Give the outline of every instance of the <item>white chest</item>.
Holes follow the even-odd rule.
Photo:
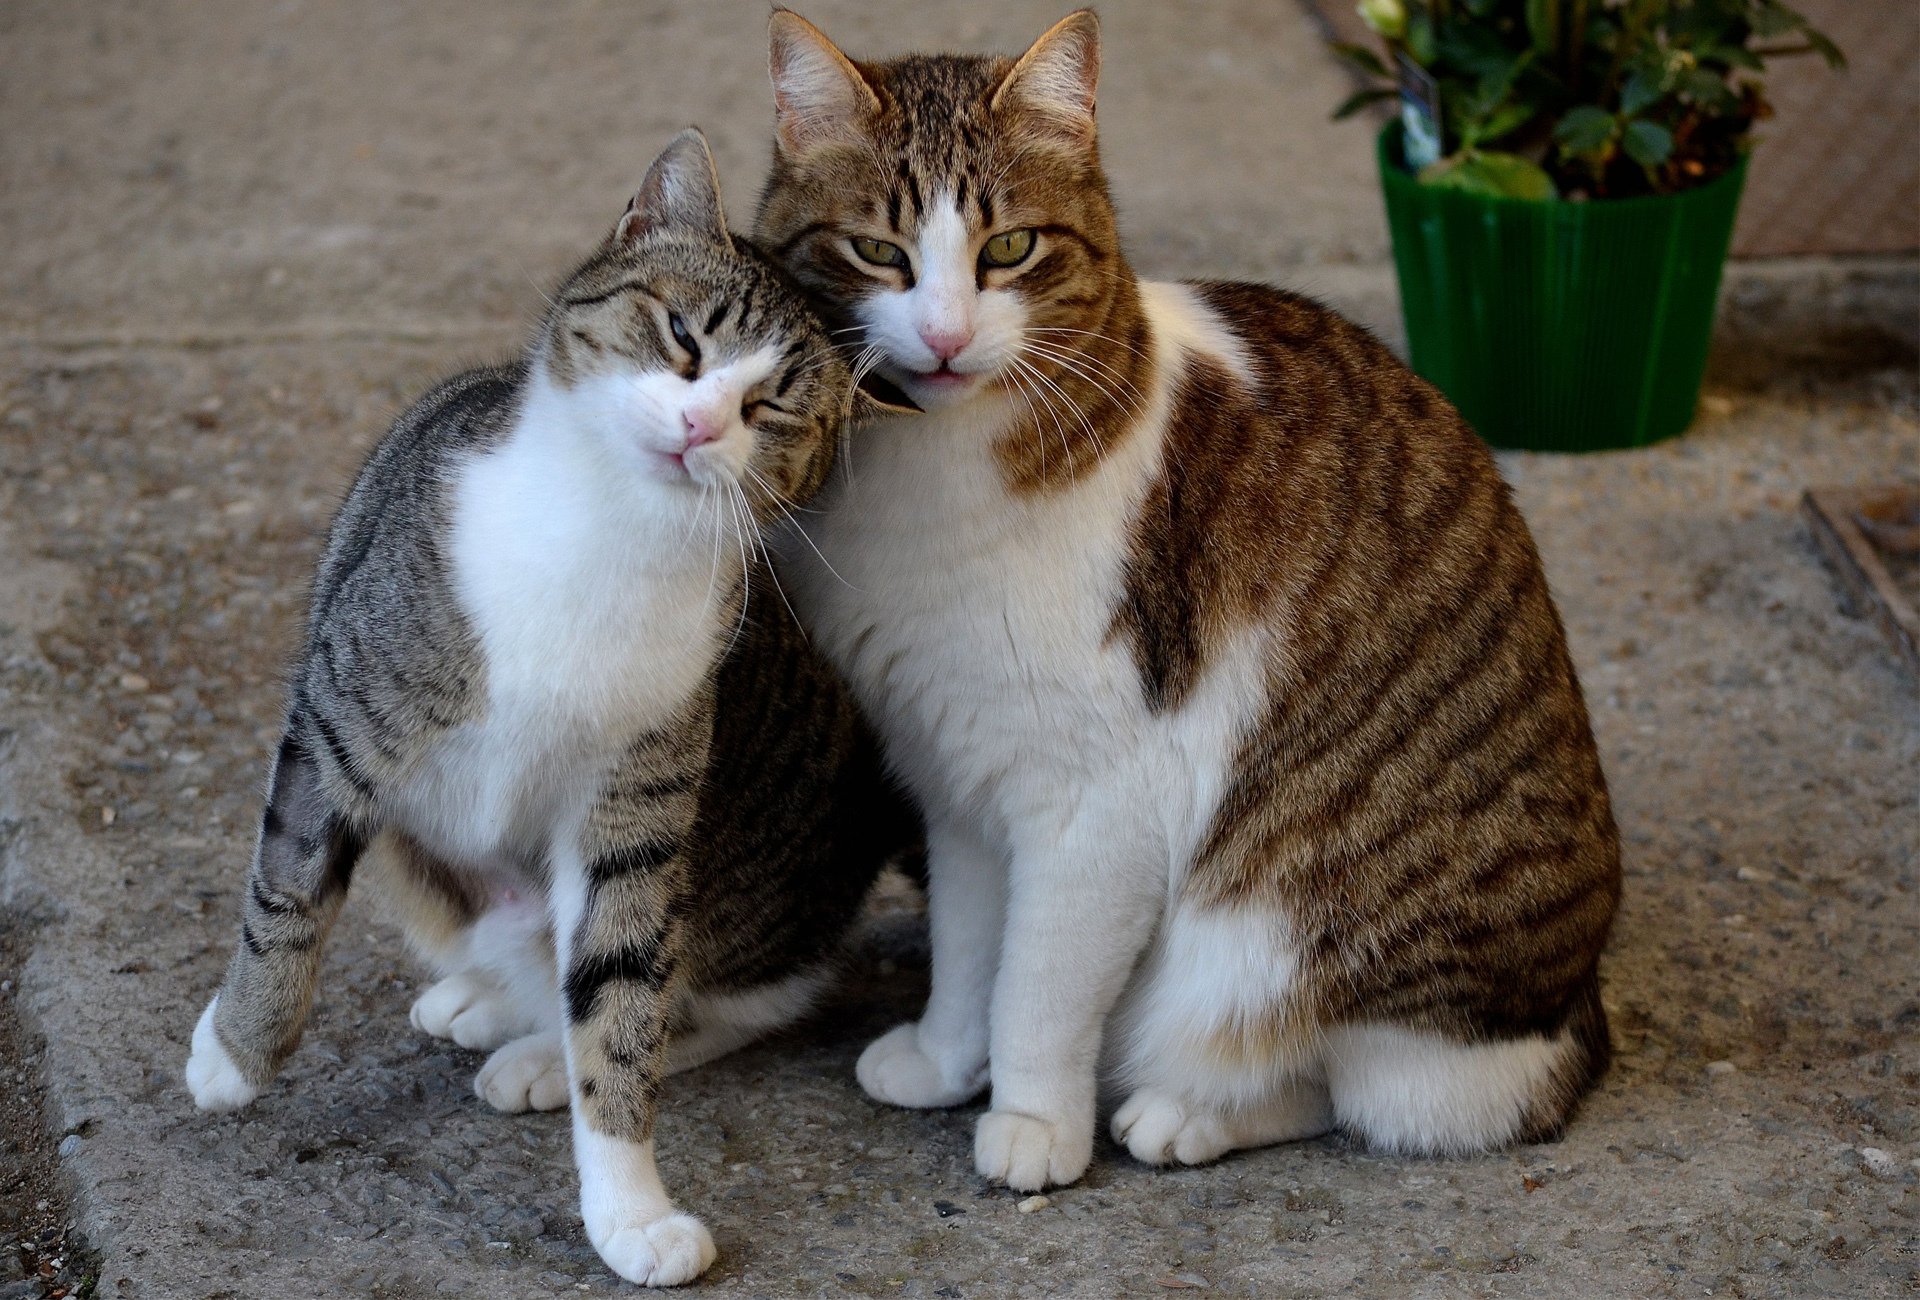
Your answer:
[[[1141,478],[1128,456],[1066,496],[1029,504],[1002,491],[983,436],[932,415],[873,431],[855,446],[851,475],[839,473],[806,526],[818,556],[803,543],[792,546],[795,598],[826,651],[845,671],[924,798],[1005,818],[1020,816],[1032,792],[1094,780],[1151,727],[1128,646],[1108,633],[1125,566],[1130,502]]]
[[[454,485],[452,576],[457,596],[479,642],[486,703],[478,718],[452,731],[428,758],[401,799],[401,821],[444,854],[477,867],[504,866],[539,854],[584,816],[611,766],[641,733],[669,723],[704,681],[717,649],[721,604],[706,565],[659,563],[659,554],[674,545],[624,517],[526,440],[520,439],[467,465]]]
[[[851,456],[805,522],[812,545],[792,540],[785,546],[796,604],[824,649],[846,673],[888,743],[889,754],[929,808],[967,818],[988,834],[1017,835],[1022,821],[1040,829],[1065,823],[1091,799],[1133,810],[1133,828],[1178,863],[1202,830],[1224,786],[1244,721],[1258,700],[1268,642],[1258,634],[1237,638],[1182,709],[1158,715],[1148,707],[1131,643],[1113,628],[1131,560],[1132,522],[1160,468],[1173,377],[1196,350],[1238,365],[1184,289],[1157,286],[1149,294],[1161,376],[1134,429],[1112,443],[1099,468],[1063,492],[1026,497],[1007,492],[991,457],[992,440],[1007,417],[981,404],[875,426],[855,434]]]

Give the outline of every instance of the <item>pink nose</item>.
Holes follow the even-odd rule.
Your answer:
[[[690,410],[683,411],[683,423],[685,430],[683,450],[690,450],[718,438],[724,432],[725,422],[709,410]]]
[[[943,362],[950,360],[966,349],[974,337],[971,329],[948,329],[922,328],[919,333],[923,343]]]

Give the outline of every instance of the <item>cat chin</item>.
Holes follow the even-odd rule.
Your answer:
[[[889,375],[921,409],[928,411],[956,407],[979,396],[986,391],[994,372],[979,372],[966,376],[965,383],[951,380],[933,380],[914,372],[898,370]]]

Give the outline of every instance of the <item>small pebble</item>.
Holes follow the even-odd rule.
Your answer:
[[[115,823],[117,815],[116,810],[110,806],[100,808],[100,821],[103,826],[110,826]]]
[[[1717,1060],[1707,1064],[1705,1068],[1710,1075],[1726,1075],[1736,1072],[1738,1068],[1733,1062],[1726,1060]]]
[[[1856,1148],[1868,1171],[1880,1177],[1894,1177],[1900,1173],[1899,1163],[1890,1153],[1882,1149],[1873,1147]]]
[[[122,689],[135,693],[144,693],[148,691],[151,685],[150,680],[141,674],[129,672],[121,675],[117,681]]]
[[[77,1154],[83,1144],[83,1140],[79,1134],[70,1134],[62,1139],[57,1149],[59,1158],[68,1159]]]
[[[1049,1197],[1042,1195],[1034,1195],[1021,1200],[1016,1207],[1018,1213],[1025,1214],[1030,1214],[1049,1207],[1052,1203]]]
[[[1772,881],[1773,877],[1768,873],[1747,867],[1740,867],[1736,873],[1737,879],[1743,882],[1756,883],[1767,883]]]

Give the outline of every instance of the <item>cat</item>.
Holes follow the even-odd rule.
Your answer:
[[[784,274],[726,226],[705,138],[690,129],[658,158],[606,244],[565,282],[523,360],[446,380],[401,417],[368,458],[334,522],[319,565],[230,969],[195,1029],[186,1078],[200,1107],[221,1111],[250,1103],[295,1048],[308,1012],[320,951],[364,849],[380,867],[405,928],[445,975],[414,1004],[415,1024],[470,1047],[496,1048],[475,1085],[500,1110],[571,1106],[583,1218],[593,1246],[622,1278],[658,1286],[688,1281],[715,1258],[706,1227],[675,1208],[656,1171],[652,1136],[662,1074],[702,1063],[798,1016],[827,982],[839,943],[885,860],[919,833],[846,689],[805,642],[764,563],[760,532],[819,490],[847,418],[909,408],[862,389]]]
[[[777,9],[770,22],[777,139],[755,234],[926,414],[862,427],[798,544],[780,543],[785,578],[803,621],[848,678],[928,821],[932,989],[923,1015],[871,1043],[856,1070],[871,1097],[905,1107],[953,1106],[992,1089],[973,1144],[979,1174],[1024,1192],[1077,1180],[1089,1164],[1102,1083],[1111,1088],[1113,1139],[1142,1162],[1186,1164],[1339,1128],[1380,1150],[1464,1154],[1554,1134],[1610,1058],[1596,970],[1620,893],[1618,838],[1582,695],[1533,542],[1487,450],[1447,402],[1363,330],[1301,296],[1254,284],[1140,282],[1123,252],[1095,135],[1099,29],[1091,10],[1067,16],[1018,58],[917,55],[857,64],[796,13]]]

